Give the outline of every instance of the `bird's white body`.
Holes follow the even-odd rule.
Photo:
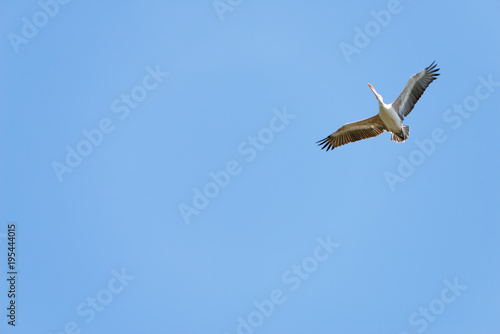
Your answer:
[[[392,104],[387,104],[383,103],[379,105],[379,112],[378,114],[381,119],[389,131],[394,132],[392,133],[397,133],[401,132],[402,128],[402,121],[396,111],[392,106]]]

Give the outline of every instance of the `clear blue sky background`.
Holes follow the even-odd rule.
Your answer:
[[[211,0],[201,1],[159,1],[107,3],[75,1],[46,8],[53,16],[46,15],[38,1],[2,2],[0,26],[1,44],[0,114],[1,192],[0,259],[1,333],[258,333],[500,333],[499,206],[500,37],[499,1],[457,1],[452,3],[402,0],[396,8],[387,1],[351,1],[337,4],[330,1],[241,1],[219,16]],[[437,60],[442,75],[432,83],[405,122],[412,130],[405,144],[392,143],[388,134],[325,152],[314,144],[346,123],[375,115],[379,106],[366,84],[370,82],[389,103],[396,98],[410,76]],[[7,324],[6,241],[7,223],[17,223],[18,260],[16,329]],[[90,151],[75,168],[66,167],[59,181],[53,165],[66,165],[67,149]],[[210,174],[225,170],[228,164],[236,170],[223,187],[214,188]],[[109,131],[89,145],[83,133],[100,127]],[[141,100],[133,108],[121,101],[123,93]],[[321,249],[317,238],[337,244],[336,249]],[[390,19],[381,14],[382,27],[372,14],[393,9]],[[275,119],[277,111],[292,115],[285,123]],[[347,57],[340,47],[347,44],[358,49]],[[195,198],[195,191],[208,191],[213,198]],[[41,26],[35,36],[28,26],[34,20]],[[356,36],[356,29],[369,32],[369,41]],[[260,135],[255,150],[252,154],[251,137]],[[156,81],[148,73],[157,69],[161,72]],[[192,206],[188,220],[180,212]],[[432,138],[433,131],[440,133],[439,142]],[[259,312],[255,302],[268,308]]]

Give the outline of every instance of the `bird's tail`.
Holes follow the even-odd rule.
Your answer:
[[[391,139],[392,141],[396,142],[401,143],[407,140],[409,136],[410,129],[409,126],[404,125],[401,132],[397,134],[395,133],[392,134]]]

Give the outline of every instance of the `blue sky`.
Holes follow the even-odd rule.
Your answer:
[[[500,167],[498,134],[500,95],[500,44],[499,1],[457,1],[452,5],[427,1],[353,1],[344,3],[293,1],[158,1],[113,3],[43,0],[3,3],[1,12],[0,149],[2,157],[0,238],[2,333],[395,333],[498,333],[500,304],[498,257]],[[405,122],[412,130],[405,144],[392,143],[388,134],[324,152],[315,143],[346,123],[374,116],[379,105],[366,84],[371,83],[388,103],[395,99],[411,76],[437,60],[441,76],[432,83]],[[16,224],[16,327],[7,324],[7,225]]]

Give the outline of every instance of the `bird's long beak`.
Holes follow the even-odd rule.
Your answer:
[[[378,95],[378,94],[374,88],[371,84],[368,84],[369,87],[376,96]]]
[[[370,84],[368,84],[369,87],[372,91],[376,97],[379,102],[383,101],[382,100],[382,99],[381,95],[377,93],[373,86]]]

